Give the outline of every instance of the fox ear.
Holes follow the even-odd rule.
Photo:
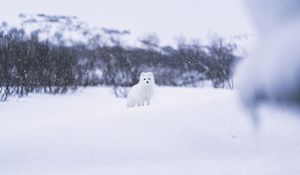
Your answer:
[[[150,76],[153,76],[152,72],[148,72],[146,73]]]

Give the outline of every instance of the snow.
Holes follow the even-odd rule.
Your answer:
[[[300,103],[300,98],[299,94],[300,90],[300,81],[299,77],[300,67],[300,53],[299,49],[300,41],[300,36],[299,32],[300,28],[300,2],[297,0],[292,0],[282,1],[278,0],[274,1],[268,0],[248,0],[249,7],[253,20],[256,25],[258,31],[259,41],[257,45],[253,50],[249,57],[244,60],[238,68],[236,75],[237,77],[237,86],[239,90],[243,104],[254,114],[256,109],[261,103],[275,104],[278,105],[287,104],[296,108],[299,109]],[[272,8],[266,8],[266,7],[272,3]]]
[[[0,21],[8,21],[9,23],[18,24],[18,20],[17,16],[21,13],[30,14],[35,14],[42,13],[52,15],[74,15],[81,19],[85,20],[93,26],[106,27],[116,29],[121,29],[130,30],[132,38],[136,39],[148,33],[157,33],[160,39],[162,45],[168,45],[177,46],[176,37],[183,36],[189,38],[206,38],[209,33],[216,33],[223,37],[228,37],[234,35],[246,33],[253,33],[253,27],[249,21],[242,5],[243,0],[229,0],[225,1],[213,0],[188,0],[184,1],[180,0],[154,0],[150,1],[144,0],[109,1],[101,0],[90,0],[80,1],[68,0],[60,1],[62,0],[41,1],[37,3],[36,0],[27,0],[26,2],[19,0],[1,0],[2,9],[0,11]]]
[[[18,22],[16,25],[17,28],[25,29],[26,34],[30,35],[33,32],[38,31],[38,35],[41,40],[48,40],[55,44],[61,44],[62,41],[66,46],[70,46],[76,44],[83,44],[89,46],[90,41],[96,42],[92,44],[108,45],[110,46],[114,45],[111,39],[118,40],[122,44],[127,44],[130,46],[134,46],[133,44],[138,41],[129,35],[129,31],[125,31],[121,30],[114,34],[108,34],[107,31],[111,29],[102,28],[94,26],[91,26],[86,22],[74,16],[47,15],[42,14],[20,14]],[[119,34],[118,32],[122,33],[124,34]]]
[[[300,159],[300,126],[295,113],[267,106],[261,107],[259,111],[262,119],[260,128],[254,128],[247,114],[239,104],[238,96],[236,90],[219,90],[208,88],[182,88],[160,87],[153,99],[151,106],[126,109],[126,99],[119,99],[114,97],[111,89],[100,87],[96,88],[89,88],[65,95],[31,95],[25,98],[9,100],[0,104],[0,175],[45,175],[70,174],[75,175],[122,174],[152,174],[161,175],[198,174],[222,175],[247,174],[255,175],[266,174],[279,175],[283,174],[298,175],[300,171],[299,163]]]

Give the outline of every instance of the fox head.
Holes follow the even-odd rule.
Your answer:
[[[154,85],[155,83],[153,74],[150,72],[142,72],[140,76],[140,78],[139,83],[146,86]]]

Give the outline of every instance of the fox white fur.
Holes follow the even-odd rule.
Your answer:
[[[142,106],[146,103],[148,105],[150,105],[150,102],[154,92],[155,83],[153,74],[150,72],[142,72],[140,76],[140,78],[139,82],[130,89],[127,99],[127,107]]]

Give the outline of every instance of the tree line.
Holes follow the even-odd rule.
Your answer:
[[[1,100],[5,100],[10,96],[23,96],[29,93],[64,93],[70,90],[75,90],[79,87],[94,86],[100,85],[116,87],[128,87],[138,82],[140,72],[145,71],[150,71],[154,73],[156,80],[156,84],[167,86],[198,86],[200,82],[210,80],[215,88],[226,87],[233,88],[232,75],[233,66],[239,61],[240,57],[234,54],[236,47],[234,44],[229,44],[220,38],[215,38],[208,44],[179,42],[177,48],[169,46],[158,46],[156,37],[150,36],[142,39],[141,42],[145,47],[131,47],[119,44],[109,45],[95,43],[93,47],[78,43],[73,45],[54,44],[48,40],[40,40],[38,34],[34,32],[28,34],[22,29],[14,27],[7,29],[4,23],[0,26],[0,90]]]

